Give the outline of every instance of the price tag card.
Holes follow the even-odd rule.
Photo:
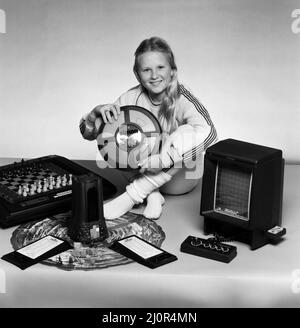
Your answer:
[[[150,268],[155,268],[160,266],[177,260],[176,256],[158,247],[139,237],[135,235],[131,235],[115,242],[110,248],[115,251],[125,256],[134,260],[139,263],[144,265]]]
[[[67,241],[66,241],[51,235],[48,235],[25,246],[15,251],[2,256],[2,259],[7,261],[17,266],[23,270],[33,265],[46,259],[56,255],[72,247]]]

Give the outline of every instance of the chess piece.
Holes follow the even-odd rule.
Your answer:
[[[72,174],[69,174],[69,179],[68,184],[71,185],[72,185]]]
[[[67,184],[67,179],[65,174],[62,179],[62,186],[66,186]]]
[[[61,187],[60,186],[61,183],[59,179],[57,179],[56,182],[56,187],[57,189]]]

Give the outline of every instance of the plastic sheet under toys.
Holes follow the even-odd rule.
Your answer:
[[[72,212],[69,212],[45,218],[45,219],[24,224],[20,226],[12,233],[11,242],[14,249],[17,249],[50,234],[68,241],[74,247],[66,251],[44,261],[42,263],[48,265],[56,266],[61,269],[68,270],[89,270],[98,269],[130,263],[132,260],[108,248],[115,241],[130,235],[134,234],[159,247],[161,246],[165,238],[165,234],[161,227],[155,222],[146,218],[140,214],[129,212],[119,218],[112,220],[106,220],[106,224],[108,229],[108,238],[101,242],[90,245],[83,245],[77,242],[73,242],[68,235],[68,220]]]

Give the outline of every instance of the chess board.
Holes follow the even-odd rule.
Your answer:
[[[3,228],[19,224],[23,222],[34,220],[38,218],[44,218],[45,216],[64,212],[71,208],[72,190],[72,185],[73,177],[88,174],[94,174],[90,170],[64,157],[55,155],[51,155],[28,160],[23,160],[0,167],[0,226]],[[104,184],[105,189],[110,190]]]
[[[11,244],[15,250],[50,234],[68,241],[74,248],[68,250],[58,255],[41,262],[44,264],[54,266],[64,270],[90,270],[106,268],[112,266],[127,264],[133,261],[132,260],[110,249],[109,246],[115,241],[124,237],[134,234],[148,241],[156,246],[160,247],[165,239],[165,234],[161,227],[154,221],[146,218],[140,214],[129,212],[121,217],[114,220],[106,220],[106,224],[108,229],[108,238],[101,242],[89,245],[83,245],[79,243],[74,243],[70,238],[68,234],[68,226],[67,222],[70,218],[71,213],[68,212],[45,218],[41,221],[27,223],[20,226],[13,232],[11,239]]]
[[[50,162],[42,162],[26,166],[19,170],[15,170],[13,169],[9,172],[2,172],[0,175],[0,190],[7,193],[10,199],[17,199],[21,200],[25,197],[29,197],[39,194],[36,191],[32,194],[29,193],[30,186],[32,186],[35,184],[41,183],[41,187],[47,180],[49,182],[51,176],[56,182],[59,177],[70,177],[69,172]],[[24,196],[24,188],[28,188],[28,192]],[[57,189],[65,186],[61,185],[56,188],[56,185],[52,187]],[[41,192],[49,191],[51,189],[44,190],[41,188]],[[19,193],[21,187],[22,192]]]

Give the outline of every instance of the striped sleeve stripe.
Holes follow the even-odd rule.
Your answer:
[[[199,102],[197,98],[196,98],[182,85],[180,85],[180,90],[182,95],[187,99],[194,105],[196,109],[203,117],[211,128],[210,132],[206,139],[204,141],[200,146],[202,145],[202,149],[204,150],[210,146],[213,142],[217,140],[217,134],[214,126],[210,118],[209,114],[203,105]],[[183,154],[184,159],[185,158],[190,156],[189,155],[191,151],[187,152],[189,153]],[[197,149],[195,150],[198,150],[198,146]],[[193,148],[192,151],[194,150]]]
[[[211,129],[211,130],[207,138],[205,139],[204,144],[204,150],[206,149],[213,143],[217,140],[217,133],[215,128],[212,124]]]
[[[187,153],[186,152],[183,156],[184,160],[189,160],[190,158],[195,157],[195,156],[203,151],[203,146],[198,146],[200,147],[195,148]]]
[[[182,95],[186,98],[194,105],[197,110],[204,118],[208,124],[209,125],[213,125],[208,112],[204,106],[200,103],[198,99],[191,94],[183,85],[180,85],[180,90]]]
[[[82,120],[80,123],[80,124],[79,128],[80,126],[80,131],[82,135],[84,134],[86,126],[85,121],[86,120]]]
[[[194,159],[203,151],[203,147],[199,147],[196,149],[194,148],[193,150],[183,155],[183,160],[184,162],[188,161],[192,159]]]
[[[184,162],[188,161],[191,159],[195,159],[197,156],[198,155],[210,146],[217,138],[216,131],[214,127],[212,127],[212,133],[209,134],[209,138],[207,138],[205,142],[195,147],[191,150],[183,154],[183,158]]]

